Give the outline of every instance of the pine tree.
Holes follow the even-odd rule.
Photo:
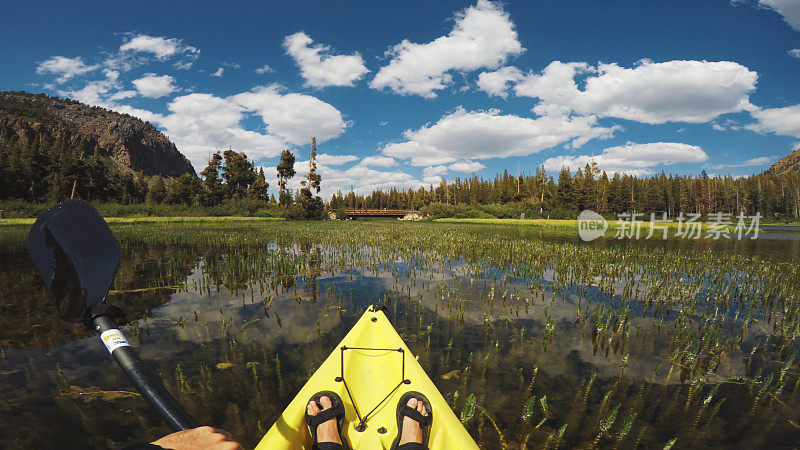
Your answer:
[[[603,171],[596,185],[596,192],[595,207],[597,212],[604,214],[608,212],[609,208],[608,204],[609,196],[609,181],[607,173]]]
[[[276,169],[277,169],[279,180],[279,204],[285,206],[291,204],[291,193],[287,192],[286,187],[286,182],[296,174],[294,167],[295,157],[289,150],[284,150],[281,154],[280,161]]]
[[[203,188],[202,183],[199,178],[189,174],[183,174],[171,183],[167,190],[165,202],[169,204],[180,204],[191,205],[196,202]]]
[[[166,186],[163,178],[159,173],[153,180],[150,185],[145,202],[148,204],[159,204],[163,203],[166,197]]]
[[[702,176],[696,180],[694,186],[694,192],[697,200],[696,205],[696,213],[703,214],[707,214],[711,212],[711,201],[708,193],[708,189],[706,181],[708,177]],[[702,174],[706,174],[704,170]]]
[[[574,209],[576,206],[574,200],[573,180],[569,168],[563,167],[559,173],[558,184],[558,200],[559,206],[565,209]]]
[[[253,183],[250,187],[248,194],[251,198],[258,200],[267,201],[269,198],[268,192],[269,186],[264,174],[263,168],[264,167],[260,168]]]
[[[321,189],[320,185],[321,181],[321,177],[316,171],[316,141],[315,137],[312,137],[312,143],[310,152],[309,167],[308,180],[308,184],[310,188],[316,190],[316,193],[319,193]]]
[[[548,178],[545,168],[544,164],[541,164],[540,168],[537,169],[536,179],[537,187],[540,193],[540,197],[539,201],[540,205],[539,211],[540,213],[543,211],[545,196]]]
[[[256,175],[254,166],[248,159],[245,153],[235,151],[230,149],[223,152],[224,160],[224,167],[222,173],[222,177],[225,182],[225,190],[227,198],[240,199],[245,198],[249,187],[256,179]]]
[[[200,203],[204,206],[216,206],[224,199],[224,187],[220,178],[219,169],[222,162],[222,157],[220,152],[215,152],[210,158],[207,167],[201,173],[203,180],[203,190],[200,196]]]
[[[321,197],[313,195],[312,190],[320,191],[321,176],[316,173],[316,140],[312,136],[312,143],[309,158],[309,171],[306,180],[301,181],[302,187],[298,193],[296,212],[292,215],[296,218],[306,220],[318,220],[323,218],[324,211],[324,207]]]

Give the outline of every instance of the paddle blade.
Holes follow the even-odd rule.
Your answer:
[[[88,201],[71,199],[57,204],[42,214],[33,225],[29,233],[27,241],[28,252],[39,274],[56,301],[61,318],[69,321],[80,322],[88,319],[84,314],[88,308],[104,301],[119,265],[120,259],[120,250],[116,239],[105,221]]]

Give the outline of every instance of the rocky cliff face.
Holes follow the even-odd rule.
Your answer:
[[[186,157],[177,150],[176,146],[152,125],[129,115],[41,94],[11,91],[0,93],[0,146],[6,141],[15,141],[25,147],[38,141],[52,143],[60,140],[69,146],[90,154],[99,151],[101,155],[111,158],[119,169],[137,171],[152,176],[160,174],[169,177],[176,177],[186,173],[195,175],[195,171]]]
[[[800,170],[800,147],[798,149],[786,156],[775,162],[766,172],[770,174],[780,174],[792,171],[796,171]]]

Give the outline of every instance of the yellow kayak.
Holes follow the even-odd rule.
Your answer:
[[[424,394],[432,404],[433,416],[428,444],[428,449],[478,449],[476,444],[395,330],[383,312],[370,307],[318,369],[283,412],[258,445],[256,450],[312,449],[312,440],[304,419],[307,403],[314,394],[320,391],[332,391],[338,394],[344,403],[345,414],[342,435],[353,450],[370,450],[389,449],[397,433],[396,407],[399,400],[406,391],[417,391]]]

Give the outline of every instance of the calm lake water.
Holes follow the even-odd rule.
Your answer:
[[[673,448],[796,448],[800,443],[800,372],[798,364],[800,231],[793,229],[762,233],[757,240],[620,240],[608,238],[588,243],[579,241],[576,230],[484,225],[384,222],[319,223],[241,222],[198,224],[123,224],[112,226],[122,246],[122,263],[108,301],[125,309],[130,322],[124,329],[134,345],[198,421],[229,430],[245,447],[253,447],[312,373],[370,304],[387,305],[392,322],[482,448],[602,447],[607,448],[662,448],[674,440]],[[27,227],[0,227],[0,448],[106,448],[151,440],[170,432],[131,388],[98,339],[81,326],[61,322],[28,258],[24,244]]]

